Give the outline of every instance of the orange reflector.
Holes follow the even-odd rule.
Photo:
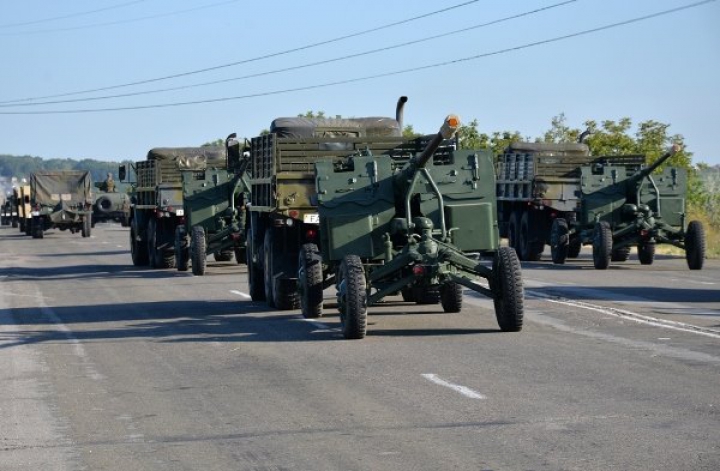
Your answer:
[[[450,117],[449,116],[447,122],[449,126],[453,127],[457,127],[459,124],[459,120],[457,117],[453,116]]]
[[[298,218],[300,213],[299,212],[298,210],[290,210],[288,213],[291,218],[295,218],[296,219]]]

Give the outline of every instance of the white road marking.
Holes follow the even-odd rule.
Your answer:
[[[309,319],[299,316],[298,319],[311,324],[317,328],[322,330],[326,330],[329,331],[333,329],[328,325],[313,319]]]
[[[434,374],[422,374],[423,377],[434,383],[451,389],[467,397],[474,399],[485,399],[487,397],[467,387],[449,382],[441,378]]]
[[[235,294],[246,299],[251,299],[251,296],[247,294],[237,290],[230,290],[230,293]]]

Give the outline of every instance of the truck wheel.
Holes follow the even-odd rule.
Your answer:
[[[528,211],[524,211],[521,218],[520,225],[519,239],[520,249],[520,259],[528,261],[539,261],[544,248],[544,242],[536,240],[534,236],[537,232],[531,232],[530,222],[529,224],[530,215]]]
[[[206,269],[206,238],[204,230],[202,226],[193,226],[191,230],[190,256],[192,260],[192,273],[197,276],[204,276]]]
[[[364,269],[359,257],[355,255],[348,255],[343,258],[340,267],[340,276],[338,298],[338,306],[340,313],[342,333],[346,339],[361,339],[365,337],[367,324],[367,296]]]
[[[568,256],[569,242],[569,230],[567,222],[564,218],[556,218],[553,222],[551,229],[550,240],[552,261],[556,264],[564,264]]]
[[[519,211],[513,211],[510,217],[508,228],[508,245],[515,250],[520,256],[519,233],[520,228],[519,219]]]
[[[82,237],[86,238],[91,236],[92,221],[92,217],[90,214],[86,214],[83,219],[82,225],[82,229],[81,231]]]
[[[276,229],[268,227],[265,233],[263,250],[265,290],[266,300],[269,306],[274,307],[280,310],[289,310],[299,308],[299,299],[298,290],[293,277],[292,282],[286,279],[282,281],[277,275],[283,271],[283,259],[279,252],[278,244],[276,238]]]
[[[231,261],[233,257],[233,252],[215,252],[213,255],[215,261],[220,262],[224,262]]]
[[[316,244],[309,243],[303,245],[300,250],[298,264],[299,268],[298,273],[298,285],[300,297],[300,307],[304,318],[317,318],[322,316],[323,302],[323,283],[322,262],[320,253]]]
[[[579,236],[575,235],[576,236],[570,236],[567,257],[572,259],[578,258],[582,248],[582,242]]]
[[[32,233],[32,237],[36,239],[40,239],[44,237],[44,226],[43,221],[38,217],[32,217],[32,223],[31,229]]]
[[[137,226],[137,219],[133,219],[131,223],[130,236],[130,240],[131,256],[134,266],[145,266],[149,264],[149,259],[147,249],[147,245],[142,243],[138,238],[139,230]]]
[[[522,330],[524,314],[524,291],[520,263],[516,253],[508,247],[500,247],[495,255],[493,263],[491,288],[493,292],[494,307],[497,321],[500,328],[503,332],[517,332]]]
[[[150,268],[157,268],[158,265],[157,262],[158,257],[156,243],[156,220],[151,218],[148,223],[146,231],[147,239],[147,247],[148,259]]]
[[[694,270],[701,270],[703,267],[705,257],[706,243],[705,235],[702,223],[698,221],[691,221],[688,226],[685,236],[685,242],[686,258],[689,269]]]
[[[413,298],[416,304],[423,305],[438,304],[440,301],[440,291],[439,286],[431,286],[413,287]]]
[[[189,267],[189,246],[186,231],[183,225],[176,226],[175,239],[175,252],[176,266],[178,271],[187,271]]]
[[[19,223],[17,218],[15,217],[11,217],[11,223],[10,223],[12,228],[18,228]]]
[[[642,265],[651,265],[654,261],[656,242],[646,242],[638,245],[637,249],[638,255],[639,260]]]
[[[251,228],[248,232],[246,251],[246,261],[248,268],[248,282],[251,299],[254,301],[265,301],[264,281],[264,277],[259,258],[256,249],[256,243],[254,239],[254,232]]]
[[[594,267],[597,269],[607,269],[609,265],[612,249],[613,242],[612,239],[612,232],[610,226],[606,221],[602,221],[595,224],[593,235],[593,257]]]
[[[463,298],[463,286],[454,282],[449,282],[440,286],[440,301],[445,313],[457,313],[461,311]]]
[[[625,246],[619,248],[613,249],[611,253],[611,261],[618,262],[624,262],[628,260],[631,250],[630,246]]]
[[[273,229],[270,227],[266,228],[266,229],[263,241],[263,271],[266,303],[271,307],[275,307],[274,294],[273,252],[274,246]]]

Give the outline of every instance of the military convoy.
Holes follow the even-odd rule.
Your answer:
[[[68,230],[72,233],[80,232],[83,237],[90,237],[92,220],[92,183],[90,173],[86,171],[64,170],[66,171],[38,171],[30,174],[30,203],[31,207],[30,232],[33,238],[39,239],[44,237],[44,232],[52,228],[56,228],[62,231]]]

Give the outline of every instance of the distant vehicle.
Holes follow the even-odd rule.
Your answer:
[[[96,182],[94,185],[96,189],[95,194],[95,201],[93,205],[93,225],[98,222],[111,221],[119,222],[124,227],[128,227],[130,219],[130,197],[131,185],[127,183],[115,183],[114,191],[107,191],[107,186],[102,182]]]
[[[90,237],[92,224],[92,183],[90,171],[39,171],[31,174],[30,180],[31,228],[31,234],[33,238],[44,238],[44,232],[52,228],[56,228],[62,231],[68,230],[72,233],[80,232],[83,237]]]

